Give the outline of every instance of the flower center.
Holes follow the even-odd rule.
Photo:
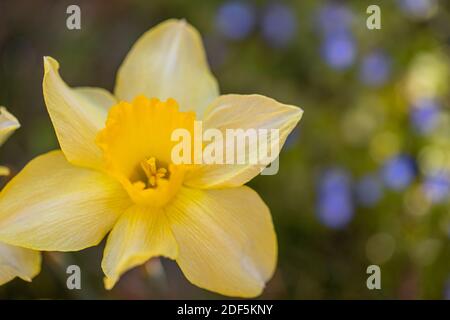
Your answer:
[[[145,174],[147,178],[147,182],[146,187],[147,188],[157,187],[157,183],[159,179],[164,178],[168,172],[166,168],[157,168],[156,164],[156,160],[153,156],[151,158],[147,160],[141,161],[140,165]]]
[[[181,187],[186,172],[190,169],[189,165],[173,163],[171,157],[172,149],[177,142],[171,139],[172,132],[177,129],[185,129],[192,133],[194,129],[195,113],[179,111],[177,102],[171,98],[164,102],[154,98],[150,99],[143,96],[137,96],[132,103],[121,102],[110,109],[105,127],[97,135],[96,142],[103,152],[105,163],[105,170],[122,184],[134,202],[138,204],[159,207],[163,206],[169,202]]]

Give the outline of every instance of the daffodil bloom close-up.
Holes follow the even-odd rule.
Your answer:
[[[409,300],[450,299],[450,59],[448,53],[448,6],[437,0],[403,0],[363,3],[357,0],[291,1],[252,0],[177,1],[173,0],[94,1],[18,1],[0,1],[0,107],[0,135],[0,299],[47,300],[112,300],[103,311],[130,316],[137,305],[169,318],[279,317],[296,315],[310,304],[313,312],[323,309],[307,300]],[[36,314],[58,313],[51,305],[51,309],[25,308]],[[71,308],[81,314],[92,314],[82,308]],[[118,300],[147,300],[137,304]]]
[[[29,281],[39,273],[41,264],[41,257],[39,252],[24,248],[17,247],[0,242],[0,285],[2,285],[17,277],[18,277],[26,281]],[[0,107],[0,147],[13,132],[20,127],[18,120],[3,107]],[[6,167],[0,165],[0,175],[5,176],[9,175],[11,171]]]
[[[36,250],[53,251],[78,251],[98,244],[109,232],[101,266],[105,275],[105,287],[111,290],[124,272],[154,257],[161,256],[175,260],[188,280],[199,287],[230,296],[247,297],[259,296],[274,272],[277,259],[277,240],[269,208],[255,191],[244,185],[269,164],[211,165],[174,164],[170,155],[175,143],[171,138],[172,131],[182,128],[192,133],[195,120],[201,120],[204,127],[224,131],[231,128],[279,129],[280,147],[302,116],[302,110],[259,95],[219,95],[218,84],[209,69],[199,33],[184,20],[168,20],[149,30],[136,42],[118,70],[114,95],[102,89],[89,87],[71,88],[60,78],[58,61],[49,57],[44,58],[43,94],[61,149],[34,158],[5,188],[0,197],[0,241]]]

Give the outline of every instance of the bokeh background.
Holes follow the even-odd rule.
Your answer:
[[[201,32],[213,72],[219,81],[222,93],[260,93],[303,108],[305,112],[300,125],[291,135],[281,155],[279,173],[274,176],[259,176],[249,184],[261,194],[271,209],[279,242],[279,259],[277,271],[260,298],[277,299],[450,299],[450,146],[449,59],[450,27],[449,2],[436,0],[354,1],[187,1],[178,0],[125,1],[0,1],[0,105],[6,105],[23,125],[0,150],[1,163],[9,166],[14,176],[34,156],[59,147],[43,101],[41,86],[43,72],[42,57],[47,54],[60,60],[62,77],[72,86],[97,86],[112,90],[116,71],[133,42],[149,28],[168,18],[185,18]],[[102,245],[75,253],[45,253],[42,272],[31,284],[17,279],[0,288],[0,298],[137,299],[170,298],[218,298],[222,297],[190,285],[173,261],[155,259],[127,273],[112,291],[103,290],[101,265]],[[82,291],[66,289],[66,266],[78,264],[82,271]],[[66,27],[66,9],[69,4],[78,4],[81,8],[82,29],[70,31]],[[367,30],[366,25],[366,7],[375,3],[381,7],[382,30]],[[380,265],[382,274],[382,290],[366,289],[366,267],[372,264]]]

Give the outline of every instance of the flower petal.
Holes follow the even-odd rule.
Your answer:
[[[135,206],[127,210],[125,214],[120,217],[108,238],[104,253],[104,257],[102,263],[102,268],[106,274],[105,285],[106,289],[111,289],[115,284],[123,273],[132,268],[142,264],[152,257],[159,256],[164,256],[175,260],[177,253],[177,246],[164,212],[160,209],[147,207]]]
[[[17,129],[21,126],[20,125],[17,119],[11,114],[7,111],[5,107],[0,107],[0,146],[4,143],[9,136]]]
[[[13,246],[2,243],[0,243],[0,285],[2,285],[18,276],[25,281],[29,281],[39,273],[41,268],[41,256],[40,252],[28,249]]]
[[[126,57],[118,72],[116,81],[115,94],[119,99],[130,102],[138,95],[143,94],[150,98],[154,97],[163,100],[173,98],[179,103],[181,111],[196,111],[198,119],[202,114],[205,107],[218,96],[218,85],[208,66],[201,38],[197,30],[185,21],[172,19],[164,22],[151,29],[138,39]]]
[[[297,107],[280,103],[273,99],[258,95],[223,95],[214,101],[206,111],[203,123],[204,130],[211,128],[219,129],[226,138],[226,129],[241,129],[245,131],[249,129],[255,129],[257,139],[252,142],[250,138],[245,143],[248,160],[252,153],[258,153],[258,141],[267,141],[267,147],[269,151],[278,143],[278,150],[272,158],[276,158],[288,135],[295,127],[303,115],[303,110]],[[272,161],[259,158],[258,163],[252,164],[248,161],[243,164],[206,164],[191,172],[186,181],[186,185],[199,188],[233,187],[243,185],[261,172]],[[225,139],[225,154],[232,148],[234,149],[235,139]],[[270,133],[270,129],[279,129],[279,140],[273,139]],[[266,136],[261,129],[269,129]]]
[[[115,223],[118,218],[130,205],[128,197],[123,189],[116,181],[104,174],[93,170],[76,167],[68,163],[61,151],[54,151],[33,159],[17,176],[10,181],[0,194],[0,241],[19,246],[37,250],[74,251],[98,244]]]
[[[271,278],[276,265],[277,249],[276,237],[269,210],[256,192],[244,186],[236,188],[216,190],[203,190],[183,188],[171,207],[167,208],[167,216],[171,223],[174,236],[178,244],[178,256],[176,260],[188,280],[197,286],[226,295],[242,297],[254,297],[261,293],[267,280]]]
[[[118,103],[117,99],[109,92],[103,88],[91,87],[77,87],[72,89],[83,98],[89,102],[94,108],[99,109],[103,117],[103,115],[108,113],[110,108],[114,105]],[[106,116],[100,126],[102,128],[105,126]]]
[[[83,88],[73,89],[67,86],[58,73],[59,65],[57,61],[49,57],[44,57],[44,66],[45,70],[43,84],[43,93],[48,112],[52,121],[62,150],[69,161],[74,164],[87,167],[96,168],[100,168],[102,160],[101,151],[95,143],[95,137],[97,132],[104,126],[108,109],[111,105],[115,103],[115,98],[105,90],[97,88]]]

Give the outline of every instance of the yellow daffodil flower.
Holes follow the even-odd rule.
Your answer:
[[[40,253],[36,251],[10,245],[0,242],[0,285],[2,285],[18,276],[25,281],[29,281],[40,272],[41,258]],[[0,147],[14,131],[20,127],[19,123],[15,117],[7,111],[5,107],[0,107]],[[6,167],[0,166],[0,175],[4,176],[9,174],[9,169]]]
[[[102,263],[106,288],[112,288],[124,272],[159,255],[175,260],[188,280],[199,287],[230,296],[251,297],[259,295],[274,272],[277,256],[277,241],[269,209],[255,191],[243,185],[261,172],[261,164],[223,165],[196,165],[174,164],[170,155],[174,144],[170,134],[180,127],[192,132],[194,120],[202,120],[203,126],[224,131],[229,128],[279,128],[280,146],[301,118],[302,110],[259,95],[219,95],[217,83],[209,69],[199,33],[185,21],[168,20],[146,32],[132,48],[119,70],[114,95],[97,88],[71,88],[60,78],[58,62],[49,57],[44,58],[43,93],[62,151],[54,151],[35,158],[7,185],[0,197],[0,241],[37,250],[76,251],[98,244],[109,231]]]

